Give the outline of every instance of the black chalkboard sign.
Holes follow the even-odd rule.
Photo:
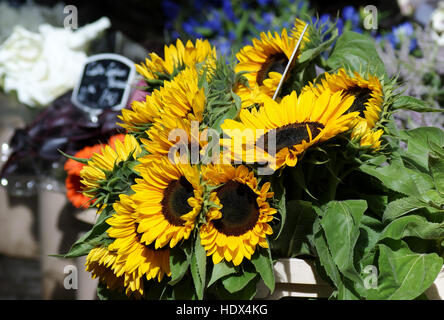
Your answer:
[[[134,77],[135,71],[134,63],[130,60],[122,56],[115,54],[99,54],[88,58],[84,67],[82,75],[77,85],[74,89],[71,99],[74,104],[81,109],[94,115],[99,114],[105,110],[119,110],[125,107],[131,88],[131,83]]]

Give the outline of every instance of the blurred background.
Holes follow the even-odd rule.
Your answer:
[[[372,1],[371,7],[357,1],[337,1],[326,4],[320,1],[296,0],[235,0],[161,1],[132,0],[124,1],[36,1],[0,0],[0,295],[0,299],[96,299],[95,283],[83,270],[83,258],[61,259],[50,255],[66,253],[78,237],[88,230],[96,214],[82,207],[69,191],[78,180],[66,170],[66,159],[59,150],[71,155],[109,139],[122,131],[116,124],[118,111],[105,110],[95,117],[77,108],[71,101],[72,91],[81,76],[83,65],[88,57],[101,53],[113,53],[126,57],[134,63],[142,63],[151,51],[163,56],[163,45],[173,43],[177,38],[184,39],[208,38],[221,55],[231,56],[263,31],[274,31],[291,26],[295,19],[336,23],[340,33],[349,30],[366,34],[372,38],[390,76],[397,76],[401,85],[398,89],[408,95],[423,99],[433,108],[444,108],[444,1],[408,0]],[[421,126],[444,127],[444,118],[441,114],[425,115],[411,111],[397,115],[398,126],[409,129]],[[131,100],[144,98],[136,86],[138,77],[132,79],[132,92],[124,104],[129,108]],[[369,30],[363,27],[370,10],[376,12],[377,27]]]

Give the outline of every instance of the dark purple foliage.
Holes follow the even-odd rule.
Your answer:
[[[58,151],[60,150],[68,154],[73,155],[78,151],[86,146],[90,146],[102,142],[106,142],[111,135],[125,131],[115,123],[119,122],[117,116],[120,112],[108,111],[103,112],[98,118],[98,122],[92,122],[89,116],[74,106],[70,100],[71,94],[70,91],[53,102],[53,104],[41,112],[35,120],[23,129],[17,129],[10,142],[10,146],[13,152],[3,167],[1,173],[1,177],[7,177],[11,175],[30,174],[38,176],[46,173],[55,162],[63,163],[66,158]]]

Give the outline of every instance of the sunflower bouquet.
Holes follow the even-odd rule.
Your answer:
[[[290,30],[262,33],[230,59],[219,55],[206,39],[165,45],[163,58],[153,53],[136,68],[148,84],[146,99],[135,102],[119,116],[126,134],[87,158],[72,158],[82,164],[80,175],[83,193],[97,210],[97,220],[90,230],[75,243],[65,257],[86,256],[86,270],[99,279],[99,298],[188,299],[254,299],[260,280],[272,292],[275,287],[273,263],[280,258],[302,258],[313,262],[317,271],[334,289],[331,299],[413,299],[421,296],[433,282],[443,266],[444,214],[444,132],[437,128],[426,127],[408,131],[395,126],[392,115],[402,109],[435,112],[420,100],[394,93],[397,79],[389,79],[370,38],[350,31],[338,36],[337,26],[296,20]],[[372,282],[366,281],[369,267],[378,271]]]

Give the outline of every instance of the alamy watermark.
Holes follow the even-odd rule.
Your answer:
[[[378,11],[375,5],[366,5],[363,10],[365,17],[363,23],[363,27],[367,30],[376,30],[378,27]]]
[[[72,265],[66,265],[63,271],[66,275],[64,279],[63,285],[66,290],[77,290],[78,288],[78,270],[76,266]]]
[[[364,288],[368,290],[369,289],[377,289],[378,285],[378,270],[376,266],[372,265],[367,265],[363,270],[362,272],[366,275],[363,280]]]
[[[74,5],[66,5],[63,10],[63,12],[65,16],[63,23],[64,28],[73,30],[78,29],[78,10],[76,6]]]

